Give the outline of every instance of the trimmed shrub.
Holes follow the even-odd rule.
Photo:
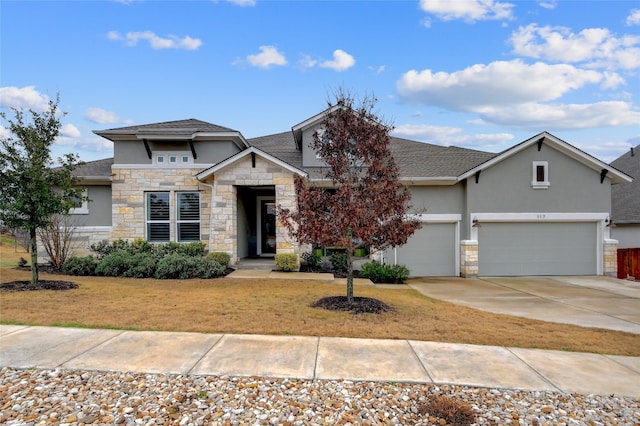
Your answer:
[[[130,247],[129,241],[124,240],[120,239],[114,241],[110,244],[107,240],[103,240],[90,246],[91,251],[95,252],[98,260],[101,260],[113,253],[121,251],[129,251]]]
[[[96,259],[92,256],[74,256],[69,258],[63,263],[62,268],[63,272],[68,275],[83,276],[88,276],[95,275],[96,268],[97,264]]]
[[[196,257],[200,257],[205,256],[206,252],[206,247],[205,243],[198,241],[187,243],[178,243],[178,248],[175,253],[183,254],[189,256]]]
[[[320,266],[322,259],[321,255],[313,251],[311,252],[306,252],[302,254],[302,259],[305,263],[307,265],[312,268],[316,268]]]
[[[360,273],[360,277],[368,278],[375,283],[404,283],[409,276],[410,271],[405,265],[383,265],[377,262],[363,263]]]
[[[145,278],[154,277],[156,266],[157,261],[153,254],[148,252],[139,252],[131,257],[130,262],[130,267],[123,274],[124,277],[139,278]]]
[[[229,266],[230,260],[231,259],[229,254],[225,252],[212,252],[207,255],[208,259],[216,262],[224,266],[225,268]]]
[[[346,253],[335,252],[330,257],[330,261],[334,271],[346,273],[348,269],[348,259]]]
[[[166,256],[158,262],[155,273],[155,277],[159,279],[179,279],[202,278],[209,278],[222,275],[224,274],[226,267],[215,261],[204,257],[193,257],[182,254],[174,253]]]
[[[297,270],[299,268],[298,261],[298,256],[294,253],[279,253],[275,255],[275,264],[276,270],[281,271],[289,272]]]
[[[132,257],[127,251],[116,251],[104,257],[98,264],[95,271],[96,275],[109,276],[124,276],[122,275],[134,265],[131,263]]]

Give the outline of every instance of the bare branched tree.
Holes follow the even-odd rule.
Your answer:
[[[50,260],[51,264],[55,269],[60,270],[66,260],[73,252],[77,247],[77,243],[75,237],[77,226],[74,225],[72,219],[67,215],[53,215],[48,225],[38,229],[38,235],[45,250]]]

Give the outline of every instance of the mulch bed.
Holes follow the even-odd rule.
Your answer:
[[[373,313],[378,314],[395,311],[394,308],[377,299],[365,297],[354,297],[354,302],[348,302],[347,297],[345,296],[331,296],[320,299],[312,304],[311,307],[318,307],[333,311],[347,311],[355,314],[368,313]]]
[[[39,280],[36,286],[32,286],[30,281],[14,281],[0,284],[0,291],[24,291],[47,290],[66,290],[77,289],[78,285],[72,282],[67,281],[45,280]]]

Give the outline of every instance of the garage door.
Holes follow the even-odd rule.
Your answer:
[[[595,275],[597,271],[597,229],[595,223],[582,223],[482,223],[482,227],[478,229],[478,238],[479,274],[483,276],[557,275]]]
[[[455,223],[424,223],[421,229],[417,230],[404,246],[396,248],[397,263],[407,266],[410,270],[410,276],[456,276],[456,252]],[[394,249],[390,249],[385,252],[386,263],[394,263]]]

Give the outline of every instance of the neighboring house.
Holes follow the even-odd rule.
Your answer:
[[[379,260],[407,264],[413,276],[537,275],[616,275],[615,242],[610,239],[611,185],[631,182],[631,177],[545,132],[498,154],[392,138],[391,149],[400,170],[400,179],[412,191],[412,203],[425,225],[404,246],[374,254]],[[90,243],[105,239],[145,239],[152,242],[178,241],[203,241],[210,251],[225,251],[236,262],[243,258],[309,250],[291,239],[276,216],[276,206],[295,208],[294,175],[306,176],[322,185],[322,163],[310,147],[313,134],[320,127],[324,112],[293,126],[291,131],[247,140],[238,131],[193,119],[111,129],[94,132],[114,142],[114,158],[86,164],[77,174],[84,177],[91,200],[83,211],[85,228],[78,227],[79,235]]]
[[[618,269],[618,277],[623,278],[634,276],[636,280],[640,280],[640,179],[640,144],[611,163],[612,166],[633,177],[635,181],[616,185],[612,189],[612,218],[616,226],[611,231],[612,237],[618,241]]]
[[[619,241],[618,248],[640,248],[640,179],[640,144],[611,163],[612,166],[634,178],[634,181],[625,183],[612,187],[612,204],[611,208],[612,218],[616,226],[612,231],[612,237]]]

